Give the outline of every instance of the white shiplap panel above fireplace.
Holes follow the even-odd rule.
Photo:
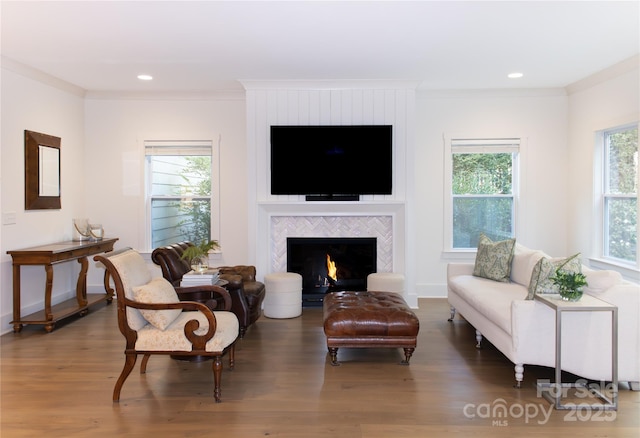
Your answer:
[[[415,126],[415,83],[394,81],[300,82],[246,81],[247,123],[247,145],[249,173],[249,242],[255,243],[253,255],[259,275],[286,270],[286,238],[292,228],[298,233],[304,228],[305,237],[322,237],[326,235],[341,237],[362,236],[376,236],[385,243],[378,243],[378,270],[399,272],[405,274],[409,304],[413,306],[417,302],[412,284],[413,264],[406,259],[412,243],[405,240],[409,234],[406,203],[413,193],[413,165],[408,146],[413,140]],[[359,202],[306,202],[304,196],[275,196],[270,194],[270,125],[347,125],[384,124],[393,126],[393,193],[389,195],[362,195]]]

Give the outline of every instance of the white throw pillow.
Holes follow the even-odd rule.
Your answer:
[[[597,295],[622,282],[623,280],[622,276],[619,272],[611,270],[586,270],[585,273],[588,285],[583,288],[584,293],[592,295]]]
[[[528,286],[530,282],[533,269],[540,259],[546,255],[543,251],[530,249],[516,242],[512,263],[511,274],[511,280],[516,283],[520,284],[524,286]]]
[[[153,279],[148,283],[142,286],[134,287],[133,290],[135,301],[148,304],[157,303],[165,304],[166,303],[175,303],[180,301],[178,296],[174,288],[167,280],[162,277],[158,277]],[[141,309],[140,312],[147,321],[155,327],[161,330],[165,330],[181,313],[181,309],[154,310]]]
[[[121,253],[109,257],[109,259],[116,269],[122,281],[125,297],[132,300],[135,299],[133,293],[133,288],[141,286],[151,281],[152,277],[144,258],[137,251],[129,249]],[[130,328],[137,331],[148,324],[148,323],[137,308],[127,307],[126,311],[128,323]]]

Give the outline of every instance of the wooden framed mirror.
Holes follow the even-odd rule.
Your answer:
[[[60,161],[60,152],[61,138],[49,135],[25,130],[25,210],[46,209],[61,209]]]

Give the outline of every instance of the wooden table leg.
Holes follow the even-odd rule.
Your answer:
[[[23,325],[20,323],[21,317],[21,298],[20,294],[21,288],[21,280],[20,276],[21,270],[21,265],[17,264],[13,264],[13,328],[15,334],[21,331]]]
[[[53,266],[50,264],[46,264],[45,267],[46,274],[45,293],[45,317],[46,321],[53,321],[53,315],[51,307],[52,290],[53,282]]]
[[[88,304],[86,292],[86,278],[88,270],[88,264],[87,257],[82,257],[78,259],[78,262],[81,266],[80,272],[78,278],[76,288],[76,294],[78,305],[81,308],[86,307]]]
[[[114,295],[114,291],[110,284],[110,276],[109,271],[105,269],[104,280],[104,285],[107,296],[106,300],[108,304],[111,304],[113,300]]]

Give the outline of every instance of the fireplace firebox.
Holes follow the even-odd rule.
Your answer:
[[[303,280],[303,288],[302,292],[303,306],[310,307],[321,305],[325,294],[330,292],[346,290],[361,291],[366,290],[366,278],[371,273],[376,272],[377,266],[377,243],[375,237],[298,237],[288,237],[287,242],[287,271],[299,273]]]

